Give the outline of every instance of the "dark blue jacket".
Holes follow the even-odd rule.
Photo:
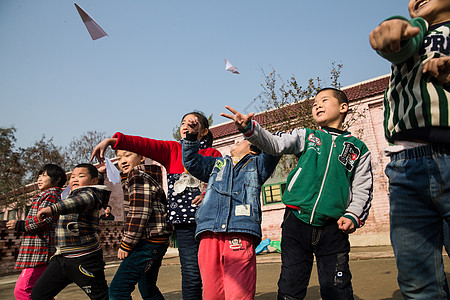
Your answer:
[[[231,232],[247,233],[256,236],[255,242],[258,244],[262,237],[261,226],[262,213],[260,199],[261,186],[270,176],[274,170],[280,158],[269,155],[263,152],[259,155],[253,155],[249,154],[243,157],[234,167],[230,156],[220,157],[203,156],[198,154],[199,148],[199,142],[184,139],[182,151],[183,163],[189,173],[200,180],[208,183],[206,194],[196,213],[196,221],[197,225],[196,236],[205,231],[220,233]]]

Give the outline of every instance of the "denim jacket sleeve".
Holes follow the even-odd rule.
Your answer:
[[[257,163],[259,175],[260,180],[261,180],[260,184],[262,185],[272,174],[276,167],[281,157],[282,156],[273,156],[262,151],[260,155],[259,155],[257,159]]]
[[[193,140],[184,139],[182,143],[182,156],[183,164],[187,171],[192,175],[200,180],[204,182],[208,182],[209,178],[214,166],[216,159],[215,157],[207,156],[202,156],[199,152],[199,142],[196,138],[194,142]]]

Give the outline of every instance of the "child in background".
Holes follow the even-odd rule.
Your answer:
[[[99,228],[99,210],[108,204],[110,193],[104,185],[97,185],[99,181],[97,168],[90,164],[79,164],[73,170],[69,180],[70,192],[68,197],[51,206],[41,209],[37,215],[37,219],[44,219],[55,216],[59,216],[56,232],[56,253],[52,258],[48,267],[35,285],[32,291],[32,299],[51,299],[69,284],[74,282],[92,299],[108,299],[108,287],[105,279],[103,255],[97,232]]]
[[[278,287],[278,299],[303,299],[306,294],[315,255],[317,263],[321,296],[323,300],[353,299],[353,293],[349,263],[350,244],[348,235],[363,225],[368,216],[371,204],[373,183],[370,152],[364,143],[343,130],[343,122],[348,110],[348,99],[343,91],[333,88],[326,88],[319,91],[315,97],[312,112],[315,121],[320,127],[319,131],[305,128],[295,129],[290,133],[277,133],[273,135],[250,118],[255,114],[243,115],[231,108],[227,107],[234,115],[220,114],[233,120],[238,128],[250,142],[271,155],[294,154],[299,157],[298,166],[289,173],[287,180],[287,186],[282,198],[286,210],[282,226],[282,267]]]
[[[401,291],[405,299],[450,299],[442,256],[442,242],[449,239],[447,227],[450,222],[450,53],[450,0],[436,0],[426,1],[410,0],[408,7],[412,21],[400,16],[395,16],[381,23],[370,35],[371,46],[380,55],[392,63],[390,82],[385,94],[384,103],[384,126],[386,139],[392,144],[385,151],[392,158],[385,171],[389,179],[390,217],[390,233],[398,270],[398,280]],[[443,230],[443,222],[447,223]],[[442,231],[447,235],[444,239]]]
[[[122,242],[118,251],[118,258],[123,260],[118,269],[109,287],[109,293],[110,299],[130,299],[137,282],[142,299],[165,299],[156,285],[159,270],[165,253],[169,244],[168,240],[171,233],[171,229],[166,220],[167,216],[167,201],[165,193],[162,187],[162,174],[161,167],[154,165],[143,165],[145,157],[135,153],[124,150],[116,150],[119,168],[127,176],[123,183],[124,192],[128,195],[128,209]]]
[[[14,291],[14,295],[17,300],[31,299],[31,293],[33,286],[47,267],[49,258],[54,254],[55,250],[55,227],[56,221],[54,217],[50,217],[43,220],[37,219],[37,214],[40,209],[54,204],[60,201],[61,189],[64,185],[66,181],[66,174],[62,168],[53,164],[46,164],[39,172],[37,183],[38,188],[41,192],[32,199],[31,208],[25,220],[21,221],[11,220],[7,222],[6,227],[9,229],[14,229],[18,232],[23,234],[21,240],[21,244],[16,262],[15,269],[23,269],[16,283]]]
[[[198,257],[203,286],[203,298],[209,300],[247,300],[254,299],[256,288],[256,257],[255,248],[261,240],[261,218],[262,214],[260,200],[261,185],[270,177],[280,158],[265,154],[245,140],[236,143],[231,149],[231,156],[217,158],[199,155],[199,143],[197,136],[200,128],[197,118],[192,117],[186,121],[189,130],[183,143],[183,163],[188,172],[204,182],[208,181],[208,187],[204,198],[196,214],[196,238],[200,240]]]
[[[168,185],[168,222],[173,225],[177,238],[182,277],[182,296],[184,300],[197,300],[202,298],[202,285],[200,273],[198,266],[198,242],[195,238],[195,213],[198,205],[202,198],[200,187],[202,183],[188,174],[185,170],[182,163],[182,148],[181,143],[174,141],[163,141],[117,133],[111,138],[105,139],[95,147],[91,159],[96,157],[98,161],[103,161],[103,155],[108,146],[118,149],[127,150],[142,155],[158,162],[166,168]],[[201,127],[198,137],[200,144],[199,153],[204,156],[221,157],[220,152],[212,148],[213,137],[209,129],[208,119],[202,114],[198,112],[192,112],[183,116],[179,131],[182,140],[184,139],[188,130],[185,119],[192,117],[198,117]]]

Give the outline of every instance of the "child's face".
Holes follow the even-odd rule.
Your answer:
[[[236,142],[232,147],[230,151],[231,156],[237,157],[241,158],[250,153],[250,142],[246,140],[243,140]]]
[[[183,140],[186,136],[187,131],[188,132],[187,120],[190,119],[196,119],[198,123],[198,117],[192,114],[189,114],[184,117],[180,125],[180,136]],[[200,140],[208,133],[208,129],[203,128],[200,122],[199,124],[199,129],[198,136],[198,140]]]
[[[77,188],[80,187],[85,186],[94,185],[98,183],[98,178],[92,178],[87,168],[81,167],[79,168],[75,168],[72,172],[71,176],[69,180],[70,190],[72,191]]]
[[[144,157],[136,153],[124,150],[117,150],[116,154],[118,159],[118,165],[120,169],[123,173],[127,174],[136,166],[142,163],[145,159]]]
[[[315,98],[312,110],[313,118],[319,126],[326,126],[334,128],[341,129],[342,127],[342,120],[343,116],[348,109],[348,105],[345,103],[339,103],[339,100],[335,96],[333,90],[324,90],[318,94]]]
[[[47,171],[44,171],[43,173],[38,176],[37,184],[39,189],[39,190],[43,191],[49,188],[54,187],[57,185],[53,183],[52,182],[52,178],[47,175]]]
[[[437,24],[443,22],[450,20],[450,0],[410,0],[408,6],[409,13],[412,18],[420,17],[424,19],[431,25]]]

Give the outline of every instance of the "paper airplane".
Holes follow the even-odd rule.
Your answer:
[[[224,59],[226,64],[225,68],[226,70],[231,72],[235,74],[239,74],[238,69],[233,65],[226,59]]]
[[[105,158],[106,166],[106,174],[110,182],[114,184],[121,182],[120,172],[119,171],[114,165],[109,158]]]
[[[93,40],[96,40],[105,36],[107,36],[107,34],[85,10],[81,8],[78,4],[74,3],[75,6],[90,35]]]
[[[67,198],[71,191],[70,190],[70,186],[68,185],[63,191],[61,194],[61,200],[63,200]]]

